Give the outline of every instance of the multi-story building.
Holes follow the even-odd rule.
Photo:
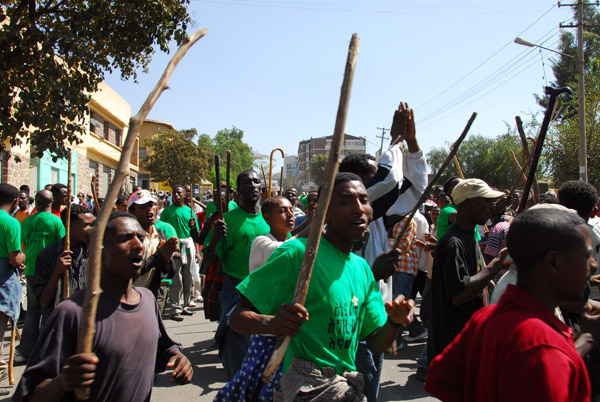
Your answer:
[[[73,195],[82,192],[86,194],[91,193],[91,181],[94,176],[98,197],[104,197],[113,178],[120,158],[124,137],[127,132],[132,108],[121,96],[103,81],[97,92],[92,95],[89,107],[89,113],[85,119],[86,131],[81,137],[81,143],[71,147]],[[61,183],[68,184],[68,163],[64,158],[54,162],[49,152],[44,153],[43,157],[37,158],[35,149],[27,143],[16,147],[7,146],[5,151],[0,156],[0,177],[2,182],[6,182],[17,186],[28,184],[33,194],[48,184]],[[139,168],[138,147],[137,139],[130,163],[130,179],[124,186],[124,191],[129,192],[136,182]],[[15,156],[20,157],[20,162],[16,162]]]
[[[284,161],[283,178],[284,187],[297,186],[298,178],[298,157],[295,155],[289,155],[284,157]]]
[[[145,120],[140,128],[139,137],[140,144],[139,153],[140,160],[142,160],[152,153],[152,150],[146,147],[146,141],[147,139],[165,131],[175,131],[175,128],[170,123],[152,120]],[[150,172],[140,166],[137,185],[138,185],[144,189],[151,189],[157,191],[172,191],[169,187],[164,184],[152,181],[151,182]]]
[[[320,154],[328,155],[329,153],[333,136],[325,136],[327,137],[312,138],[308,140],[301,141],[298,147],[297,166],[298,182],[299,190],[303,190],[316,189],[320,183],[315,183],[311,180],[310,173],[310,163],[313,157]],[[358,137],[345,134],[339,160],[340,162],[347,154],[366,151],[366,141],[364,137]]]

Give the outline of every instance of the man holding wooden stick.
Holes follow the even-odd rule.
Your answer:
[[[145,232],[132,214],[120,211],[111,213],[103,242],[101,287],[103,292],[100,296],[97,311],[93,349],[92,353],[76,354],[75,350],[81,317],[84,292],[79,292],[57,307],[43,331],[15,393],[15,400],[44,401],[75,400],[73,389],[91,386],[90,400],[113,400],[137,402],[149,401],[155,372],[160,372],[167,368],[173,368],[172,383],[182,384],[190,382],[192,374],[191,364],[181,352],[181,345],[173,341],[166,332],[157,305],[151,292],[144,288],[135,288],[131,281],[139,274],[143,264],[144,247],[143,240]]]
[[[219,346],[219,354],[230,380],[240,368],[249,345],[249,337],[237,332],[229,327],[229,314],[239,299],[235,287],[249,275],[249,259],[252,242],[258,236],[264,236],[270,232],[270,228],[260,212],[261,182],[257,172],[250,170],[241,172],[238,176],[236,183],[240,199],[239,207],[224,214],[222,219],[217,220],[204,243],[203,251],[206,265],[211,266],[216,263],[217,258],[221,258],[221,267],[226,276],[220,296],[221,310],[221,317],[215,338]]]
[[[43,249],[38,255],[33,283],[33,291],[42,306],[42,328],[57,305],[64,300],[64,271],[69,271],[70,290],[72,294],[86,287],[86,273],[88,257],[88,230],[95,219],[92,210],[84,205],[72,204],[71,209],[70,229],[69,233],[70,241],[70,250],[65,250],[65,238]],[[61,214],[61,219],[66,226],[67,207]]]
[[[230,317],[232,329],[247,334],[266,334],[294,336],[284,361],[284,373],[275,399],[293,400],[299,388],[308,382],[314,384],[310,395],[324,393],[327,399],[334,401],[349,393],[362,400],[362,376],[355,372],[355,358],[359,339],[366,339],[369,347],[375,353],[382,353],[396,337],[399,328],[411,321],[413,302],[400,298],[384,304],[380,291],[369,266],[364,259],[351,252],[356,243],[364,239],[373,214],[367,191],[359,177],[351,173],[339,173],[336,177],[326,221],[327,229],[320,242],[305,305],[291,304],[301,263],[305,252],[307,239],[290,240],[276,250],[265,265],[254,272],[237,287],[243,297]]]

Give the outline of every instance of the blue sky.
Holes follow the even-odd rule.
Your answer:
[[[514,116],[521,115],[525,121],[529,112],[540,112],[532,93],[542,93],[543,87],[553,79],[551,68],[552,53],[516,45],[512,42],[517,35],[550,48],[557,48],[561,23],[570,23],[573,14],[569,7],[558,7],[555,0],[455,1],[432,0],[423,5],[418,2],[379,0],[324,0],[192,0],[189,7],[194,23],[189,32],[206,26],[208,34],[193,46],[177,68],[170,82],[170,90],[164,92],[148,118],[169,122],[179,129],[193,128],[213,136],[220,129],[236,126],[244,131],[244,140],[257,152],[268,155],[274,147],[281,147],[287,155],[296,155],[299,140],[333,134],[347,50],[352,33],[359,33],[360,46],[345,133],[367,137],[367,151],[374,155],[380,144],[378,127],[390,128],[393,111],[401,100],[415,109],[418,140],[424,150],[447,145],[459,136],[473,111],[479,114],[469,133],[495,136],[506,132],[505,120],[514,126]],[[120,80],[118,73],[108,76],[106,81],[130,103],[135,114],[163,71],[171,56],[156,52],[147,74],[139,73],[137,83]],[[278,157],[274,172],[278,172],[282,159]]]

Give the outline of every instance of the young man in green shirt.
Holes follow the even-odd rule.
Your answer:
[[[174,275],[172,280],[172,284],[169,289],[169,300],[175,311],[171,318],[179,322],[184,318],[179,314],[186,315],[193,315],[192,311],[188,310],[193,282],[192,275],[192,270],[198,271],[197,260],[197,252],[194,239],[198,234],[198,226],[195,218],[193,225],[194,230],[190,229],[192,217],[192,211],[189,206],[185,205],[186,190],[182,185],[176,185],[173,189],[173,204],[165,208],[161,215],[160,220],[171,224],[175,229],[179,241],[180,257],[173,259],[174,263],[173,265]],[[181,297],[183,292],[183,300]]]
[[[284,374],[280,383],[280,391],[293,398],[292,385],[312,382],[315,387],[315,395],[323,391],[317,378],[324,376],[329,377],[331,371],[340,376],[356,370],[354,363],[359,340],[366,339],[369,348],[375,353],[382,353],[394,340],[400,327],[412,320],[413,300],[405,301],[403,296],[384,304],[378,285],[366,260],[351,252],[356,243],[364,239],[373,213],[367,192],[360,178],[352,173],[340,173],[336,177],[331,201],[326,220],[327,230],[321,240],[314,266],[305,305],[291,303],[293,298],[299,271],[306,247],[307,239],[299,239],[286,242],[274,252],[267,263],[244,280],[237,288],[242,296],[230,318],[232,329],[247,334],[267,334],[294,336],[284,360]],[[361,385],[347,391],[355,394],[359,401],[362,396],[362,380]],[[301,373],[304,369],[313,370],[308,381]]]
[[[27,361],[39,336],[42,311],[42,307],[37,295],[34,291],[34,285],[35,269],[37,257],[41,250],[57,242],[65,236],[65,228],[60,217],[53,214],[53,192],[42,190],[35,195],[35,201],[37,212],[24,220],[22,224],[21,242],[26,256],[25,273],[27,288],[27,311],[21,341],[16,350],[14,359],[15,363],[23,363]]]
[[[252,242],[256,237],[268,234],[270,229],[260,212],[261,182],[257,173],[249,169],[239,174],[237,178],[237,186],[239,194],[239,207],[224,214],[223,219],[216,221],[204,244],[203,250],[206,266],[213,266],[220,257],[222,270],[226,276],[220,296],[221,312],[221,318],[215,337],[219,346],[219,353],[230,380],[240,368],[249,345],[249,340],[248,336],[240,334],[231,329],[228,324],[229,314],[239,299],[235,287],[249,275],[249,259]]]
[[[0,183],[0,377],[7,371],[7,364],[2,358],[2,350],[4,335],[10,318],[14,324],[18,319],[20,308],[20,298],[22,290],[18,272],[25,260],[25,256],[21,251],[20,239],[21,235],[21,226],[18,220],[10,216],[10,210],[11,212],[18,203],[19,192],[17,188],[6,183]]]

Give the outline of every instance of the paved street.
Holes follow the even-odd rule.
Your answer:
[[[194,366],[194,376],[191,383],[183,386],[174,386],[169,383],[170,373],[162,373],[157,377],[153,391],[152,402],[169,402],[212,401],[218,390],[225,384],[226,375],[219,360],[218,354],[213,342],[213,335],[216,328],[216,323],[211,323],[204,319],[201,306],[193,309],[197,313],[191,317],[187,317],[181,322],[175,322],[168,319],[165,323],[169,334],[176,340],[182,343],[184,348],[184,353],[190,360]],[[423,343],[416,343],[408,345],[395,356],[386,356],[382,378],[379,401],[432,401],[436,399],[429,396],[423,389],[423,383],[417,380],[414,374],[416,370],[415,358],[420,354]],[[15,367],[15,381],[19,380],[25,366]],[[8,357],[8,338],[5,339],[4,357]],[[4,379],[1,384],[4,388],[7,384]],[[0,402],[10,400],[6,396]]]

